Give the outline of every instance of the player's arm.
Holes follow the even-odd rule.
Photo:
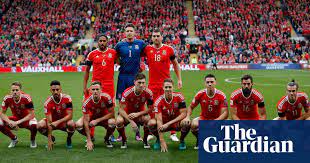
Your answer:
[[[300,118],[296,119],[299,120],[305,120],[310,117],[310,103],[309,103],[307,95],[305,95],[305,101],[304,99],[302,104],[304,109],[304,112],[306,112],[302,114]]]
[[[148,99],[147,102],[147,108],[145,110],[135,113],[137,114],[136,117],[137,117],[148,114],[149,113],[153,111],[153,103],[154,103],[152,99]],[[132,119],[134,118],[128,117]]]
[[[86,143],[87,147],[87,150],[93,150],[93,144],[91,140],[89,125],[90,118],[89,114],[85,114],[84,112],[83,119],[84,129],[86,134],[87,140],[87,145]]]
[[[61,119],[58,120],[52,123],[55,127],[64,122],[66,122],[72,119],[73,115],[72,106],[73,108],[72,103],[73,102],[68,102],[66,105],[67,109],[66,107],[66,114],[67,112],[66,116]]]
[[[87,84],[89,79],[89,74],[92,64],[92,62],[90,61],[86,61],[86,70],[84,75],[83,86],[83,90],[85,94],[88,94]]]
[[[187,112],[186,108],[182,108],[181,110],[180,108],[180,115],[178,116],[174,119],[170,121],[163,125],[167,125],[167,128],[171,125],[177,122],[179,122],[185,118],[187,114]]]
[[[230,111],[232,120],[240,120],[240,119],[237,115],[237,107],[235,106],[231,106],[231,107]]]
[[[26,110],[27,108],[28,113],[25,117],[15,122],[18,124],[21,124],[22,123],[30,120],[34,118],[35,116],[33,103],[31,102],[29,102],[29,103],[25,105]]]
[[[229,114],[228,111],[226,98],[225,96],[224,100],[221,100],[220,109],[221,107],[221,115],[217,118],[214,120],[223,120],[227,119]]]
[[[4,111],[0,111],[0,117],[3,121],[8,122],[10,121],[8,117],[5,113],[2,112]]]
[[[160,127],[163,126],[162,115],[162,113],[161,112],[157,112],[155,115],[156,120],[158,128],[157,131],[158,131],[159,139],[161,146],[161,152],[167,152],[168,150],[164,137],[164,133],[160,130]]]
[[[172,59],[171,61],[173,65],[174,70],[178,80],[178,87],[179,89],[182,88],[182,81],[181,74],[181,70],[176,58],[174,57],[176,56],[173,56],[169,58]]]
[[[51,114],[47,114],[46,116],[47,122],[48,137],[48,150],[52,150],[53,148],[52,133],[53,129],[52,122],[52,116]]]
[[[266,120],[267,118],[265,105],[263,100],[262,102],[260,102],[258,103],[258,107],[260,115],[260,120]]]
[[[229,114],[228,111],[227,107],[222,107],[221,110],[221,115],[217,118],[214,120],[226,120],[227,119]]]
[[[113,106],[109,106],[108,111],[110,112],[102,117],[95,119],[95,120],[97,124],[101,122],[109,119],[114,117],[114,110]]]

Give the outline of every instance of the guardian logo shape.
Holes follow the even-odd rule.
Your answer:
[[[204,139],[203,146],[204,150],[209,153],[217,153],[215,152],[224,153],[246,153],[250,152],[255,153],[290,153],[294,152],[294,145],[293,141],[289,140],[269,140],[269,136],[259,136],[259,133],[257,133],[256,129],[252,128],[248,129],[240,128],[240,124],[235,124],[231,125],[221,125],[220,132],[224,132],[224,140],[218,140],[217,137],[208,137]]]

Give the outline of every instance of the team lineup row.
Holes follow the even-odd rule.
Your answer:
[[[198,124],[199,120],[223,120],[228,119],[228,114],[234,120],[266,120],[266,113],[263,96],[260,92],[252,88],[253,84],[253,78],[249,75],[244,75],[241,79],[241,88],[236,90],[231,94],[230,101],[230,111],[228,111],[228,106],[225,94],[221,91],[215,88],[216,82],[215,76],[211,74],[205,75],[205,82],[206,88],[198,92],[193,99],[190,106],[186,107],[184,96],[178,92],[174,92],[173,81],[169,78],[165,79],[162,88],[163,94],[154,99],[152,91],[146,87],[146,76],[142,73],[138,73],[135,77],[134,86],[127,88],[123,93],[119,105],[119,109],[116,118],[114,110],[115,104],[113,98],[103,90],[100,82],[96,81],[92,82],[89,91],[90,94],[85,98],[82,108],[83,116],[74,123],[72,119],[72,115],[73,107],[71,97],[63,93],[60,82],[55,80],[50,83],[50,90],[52,95],[48,97],[44,104],[44,110],[46,117],[39,122],[35,119],[34,108],[31,97],[27,94],[21,91],[22,86],[20,82],[15,82],[11,84],[11,93],[5,96],[2,103],[2,110],[0,113],[0,131],[12,139],[9,148],[15,147],[18,141],[17,137],[11,131],[12,129],[25,128],[29,129],[31,133],[31,140],[30,147],[34,148],[38,146],[35,141],[37,131],[48,137],[48,142],[47,149],[52,150],[55,139],[51,132],[58,129],[68,133],[66,147],[72,149],[72,143],[71,138],[76,130],[87,137],[86,146],[87,150],[91,150],[95,147],[92,141],[93,135],[92,129],[96,126],[103,126],[107,131],[104,139],[107,147],[113,147],[110,137],[116,128],[122,137],[122,143],[121,148],[127,148],[127,139],[124,127],[129,124],[136,133],[139,125],[143,126],[144,132],[143,140],[144,148],[150,148],[147,138],[150,134],[154,135],[157,139],[153,149],[161,149],[162,153],[168,151],[167,145],[164,139],[163,133],[172,130],[181,132],[179,150],[186,150],[185,137],[191,131],[198,139]],[[310,120],[309,103],[306,93],[298,92],[298,84],[294,81],[287,83],[287,94],[280,99],[277,105],[278,113],[279,117],[274,119],[291,120]],[[201,108],[201,112],[199,117],[191,119],[192,110],[200,104]],[[12,112],[12,116],[7,116],[5,113],[9,107]],[[198,149],[198,141],[197,139],[195,149]],[[304,113],[301,112],[303,107]]]

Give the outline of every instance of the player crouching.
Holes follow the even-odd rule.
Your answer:
[[[127,148],[127,138],[125,134],[125,131],[124,126],[128,125],[130,123],[131,127],[135,132],[135,134],[138,130],[138,125],[144,126],[144,136],[143,140],[144,144],[144,148],[150,148],[150,147],[147,141],[147,138],[149,134],[149,130],[147,126],[147,124],[150,119],[148,115],[149,111],[153,110],[153,95],[151,91],[147,88],[146,87],[146,78],[144,74],[140,73],[138,73],[135,78],[134,82],[134,86],[128,88],[123,92],[122,97],[120,103],[119,114],[117,118],[117,129],[120,134],[122,137],[122,144],[121,148]],[[148,109],[145,109],[145,104],[147,104]]]
[[[32,148],[36,148],[37,146],[35,139],[37,131],[37,121],[35,117],[34,108],[32,100],[30,96],[31,95],[26,94],[21,91],[22,86],[20,82],[13,82],[11,85],[11,91],[10,95],[6,95],[2,103],[2,111],[0,111],[0,131],[11,139],[11,143],[9,144],[8,148],[12,148],[15,147],[18,142],[17,136],[14,135],[11,131],[11,129],[25,128],[31,131],[31,140],[30,147]],[[12,112],[12,116],[7,116],[6,114],[7,108],[10,108]]]
[[[293,80],[287,84],[287,95],[282,97],[279,101],[277,105],[278,113],[279,117],[278,117],[273,120],[310,120],[310,107],[307,94],[303,92],[298,92],[298,88],[299,88],[298,84]],[[305,112],[303,115],[302,111],[302,107],[303,108]]]
[[[44,104],[44,107],[46,118],[42,119],[38,124],[38,129],[41,134],[48,137],[48,144],[47,146],[48,150],[52,150],[54,145],[55,139],[55,138],[52,134],[53,129],[54,130],[61,130],[67,132],[68,136],[67,137],[66,147],[69,149],[73,148],[72,147],[72,142],[71,138],[74,133],[75,129],[75,124],[73,120],[72,121],[73,111],[72,100],[70,96],[62,93],[62,90],[60,82],[56,80],[55,80],[50,83],[50,91],[52,94],[52,96],[48,97]]]
[[[87,137],[87,141],[86,146],[87,150],[93,150],[94,146],[93,141],[92,143],[90,132],[90,128],[92,128],[96,126],[101,126],[105,128],[107,130],[106,135],[104,139],[106,144],[108,148],[112,148],[114,146],[113,145],[109,139],[110,135],[111,136],[115,129],[114,106],[112,98],[107,94],[106,93],[102,93],[101,88],[101,83],[97,81],[93,81],[95,82],[92,82],[90,87],[91,95],[84,102],[82,107],[84,116],[80,118],[76,123],[76,127],[78,131],[78,132]]]
[[[165,79],[163,84],[164,94],[158,97],[155,102],[154,107],[155,119],[151,119],[148,124],[149,128],[152,133],[157,139],[153,149],[157,150],[161,147],[161,152],[167,152],[168,148],[166,143],[164,139],[164,132],[173,130],[177,131],[181,131],[181,134],[179,148],[181,150],[186,150],[186,145],[184,140],[190,129],[190,125],[183,120],[187,116],[186,105],[184,97],[181,93],[173,92],[173,83],[172,79]]]

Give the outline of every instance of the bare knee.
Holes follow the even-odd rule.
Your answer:
[[[75,124],[76,128],[83,128],[83,117],[82,117],[77,121],[76,122]]]
[[[37,125],[37,129],[43,129],[47,128],[47,125],[45,120],[44,119],[40,121],[39,121]]]
[[[75,127],[75,124],[73,120],[70,120],[67,122],[67,126],[72,128]]]
[[[198,119],[193,119],[191,125],[191,130],[194,131],[198,130],[199,122],[198,124]]]
[[[115,128],[116,124],[116,120],[113,118],[112,118],[108,120],[108,126],[111,128]]]
[[[123,117],[119,115],[116,120],[116,126],[121,127],[124,125],[124,118]]]
[[[156,127],[157,123],[156,125],[156,120],[154,119],[150,119],[147,124],[148,126],[148,127],[152,128]]]

